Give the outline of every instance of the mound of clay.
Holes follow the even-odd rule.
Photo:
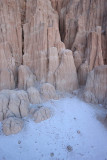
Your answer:
[[[26,117],[28,115],[29,109],[29,102],[27,94],[25,91],[10,91],[9,93],[9,90],[4,91],[6,90],[0,92],[0,121],[1,121],[12,116],[19,117],[17,118],[21,117],[19,118]]]
[[[6,136],[7,134],[7,136],[12,134],[16,134],[22,130],[23,126],[24,125],[23,120],[20,119],[15,117],[10,117],[8,118],[2,122],[3,127],[3,131]]]
[[[57,97],[56,92],[54,86],[48,83],[44,83],[41,87],[40,92],[44,100],[56,99]]]
[[[39,91],[35,88],[33,87],[31,87],[27,90],[29,98],[31,104],[37,104],[41,103],[41,99]]]
[[[40,123],[42,121],[49,119],[51,116],[51,112],[49,108],[41,107],[41,108],[35,111],[33,115],[34,120],[36,123]]]

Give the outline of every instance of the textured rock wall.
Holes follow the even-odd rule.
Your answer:
[[[61,61],[63,56],[60,52],[66,48],[60,37],[59,26],[59,16],[57,12],[53,8],[50,0],[42,1],[44,0],[31,0],[27,1],[23,0],[18,0],[16,1],[12,0],[6,1],[2,1],[0,5],[1,11],[1,16],[4,20],[1,20],[1,27],[3,22],[3,30],[5,30],[1,35],[4,46],[1,46],[0,57],[1,55],[1,64],[0,69],[1,67],[0,80],[0,89],[13,89],[18,86],[16,85],[20,86],[20,83],[24,83],[24,75],[20,74],[18,67],[22,64],[28,66],[36,77],[36,80],[42,82],[49,82],[55,86],[58,86],[56,81],[55,74],[57,72],[58,68],[62,62]],[[63,63],[61,68],[66,68],[67,65],[72,66],[71,71],[72,71],[71,76],[75,75],[76,82],[74,85],[75,90],[78,86],[78,80],[73,58],[70,62],[72,64],[67,64]],[[69,84],[68,76],[67,72],[62,72],[62,78],[66,77],[64,86],[64,90],[69,90],[65,88]],[[9,78],[8,83],[2,80]],[[6,30],[5,27],[10,26],[10,29]],[[9,73],[7,75],[8,77],[5,76],[5,73]],[[23,76],[23,80],[21,79],[21,75]],[[65,5],[63,2],[61,6]],[[72,88],[73,83],[70,87]],[[4,71],[4,67],[5,69],[7,71]],[[25,77],[26,80],[26,74]],[[3,72],[2,70],[3,67]]]
[[[20,1],[10,0],[11,1],[5,0],[1,0],[0,3],[0,89],[7,88],[9,88],[10,89],[15,87],[15,82],[18,80],[14,77],[16,77],[16,72],[17,68],[22,62],[22,35],[21,18],[20,5]]]
[[[97,67],[92,71],[90,72],[88,76],[86,85],[84,91],[83,97],[85,101],[93,103],[98,103],[103,104],[107,106],[107,65],[103,65],[99,67]]]
[[[90,70],[92,70],[96,65],[107,64],[107,47],[106,49],[107,43],[107,9],[106,11],[107,5],[107,1],[105,0],[97,0],[93,1],[83,0],[71,0],[66,6],[62,8],[59,14],[60,18],[60,31],[62,39],[65,44],[66,47],[70,49],[75,53],[75,52],[79,52],[79,54],[81,57],[81,63],[78,72],[79,78],[81,73],[81,68],[86,60],[88,61],[89,69]],[[82,83],[80,78],[79,80],[80,84],[84,84],[84,75],[83,78],[81,77],[83,81]],[[90,60],[91,57],[91,62]]]
[[[107,64],[107,0],[96,0],[92,1],[86,0],[32,0],[1,0],[0,3],[0,89],[13,89],[21,85],[21,88],[26,89],[32,85],[34,81],[44,82],[48,82],[55,86],[56,89],[63,91],[72,91],[78,88],[78,80],[80,85],[85,85],[86,83],[88,74],[96,67],[102,65]],[[21,67],[19,67],[24,64],[25,70]],[[30,74],[26,72],[30,69]],[[25,67],[26,65],[29,69]]]

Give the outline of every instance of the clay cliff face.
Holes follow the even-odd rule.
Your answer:
[[[79,86],[85,86],[87,82],[87,78],[91,71],[96,67],[107,64],[107,0],[96,0],[92,1],[88,0],[25,0],[1,0],[0,3],[0,90],[5,89],[13,89],[17,87],[21,86],[21,89],[26,89],[30,86],[34,86],[34,81],[42,83],[46,82],[50,83],[55,86],[56,90],[71,92],[74,90],[79,88]],[[22,64],[25,67],[21,67]],[[105,78],[105,76],[101,75]]]
[[[75,52],[80,52],[79,53],[81,60],[80,66],[78,68],[78,72],[80,84],[83,85],[84,83],[84,75],[81,75],[81,70],[83,70],[83,65],[87,60],[89,71],[90,71],[96,66],[100,65],[107,64],[107,47],[106,49],[107,43],[107,33],[106,29],[107,25],[107,9],[106,11],[107,5],[107,1],[105,0],[97,0],[93,1],[85,0],[71,0],[67,5],[66,7],[62,8],[59,14],[60,18],[60,31],[62,39],[64,42],[66,47],[70,49],[74,52],[75,56]],[[74,56],[74,59],[77,61],[77,57]],[[88,70],[87,73],[88,75]]]

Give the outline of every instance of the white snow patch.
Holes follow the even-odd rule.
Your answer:
[[[85,103],[74,97],[75,98],[66,98],[54,101],[52,100],[48,102],[43,104],[43,105],[52,109],[53,113],[52,117],[47,120],[37,124],[30,119],[26,119],[24,129],[20,133],[16,135],[6,136],[1,132],[0,133],[0,160],[107,160],[107,128],[96,118],[96,114],[105,116],[105,110],[100,107],[96,107]],[[73,149],[70,153],[66,147],[70,145]],[[22,141],[19,145],[18,141]],[[1,122],[0,124],[0,129],[1,131]]]

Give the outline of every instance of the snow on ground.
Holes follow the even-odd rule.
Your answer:
[[[24,129],[20,133],[16,135],[6,136],[1,132],[0,133],[0,160],[107,160],[107,128],[97,119],[97,115],[104,117],[106,111],[100,107],[93,106],[85,103],[74,97],[75,98],[66,98],[54,101],[52,100],[48,102],[43,104],[43,105],[48,107],[52,109],[53,113],[52,117],[47,120],[37,124],[30,119],[26,119]],[[72,150],[68,151],[66,146],[71,146]],[[0,129],[1,131],[1,123],[0,125]]]

